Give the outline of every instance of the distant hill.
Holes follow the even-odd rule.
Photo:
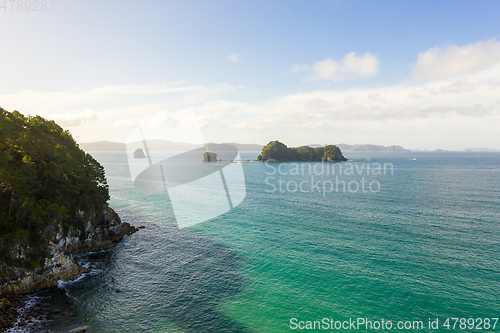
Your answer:
[[[166,141],[168,140],[148,140],[147,142],[149,150],[154,151],[187,151],[192,150],[198,147],[194,145],[189,143]],[[114,142],[106,141],[99,141],[97,142],[83,143],[79,144],[80,148],[88,152],[96,151],[126,151],[126,147],[125,143]],[[248,144],[228,143],[229,145],[233,145],[240,151],[261,151],[264,145],[254,144]],[[209,143],[208,145],[217,146],[218,144]]]
[[[106,141],[97,141],[99,142],[81,143],[80,142],[79,147],[84,150],[88,152],[91,151],[125,151],[126,149],[125,144],[123,143],[114,142]]]
[[[387,146],[378,145],[366,144],[351,145],[343,144],[338,144],[337,146],[343,151],[378,151],[395,152],[408,151],[408,150],[400,146],[395,145]]]
[[[500,151],[499,149],[489,148],[468,148],[464,150],[470,152],[496,152]]]
[[[349,144],[336,144],[336,146],[340,148],[342,152],[343,151],[378,151],[395,152],[406,151],[410,151],[398,145],[387,146],[367,144],[347,145]],[[325,145],[320,145],[314,144],[316,145],[308,145],[313,148],[320,147],[324,146]]]
[[[239,151],[261,151],[264,146],[263,145],[255,144],[245,144],[229,143],[229,145],[232,145],[238,148]]]
[[[152,151],[187,151],[198,148],[194,145],[189,143],[166,141],[168,140],[148,140],[148,149]],[[335,144],[343,151],[380,151],[393,152],[410,151],[398,145],[387,146],[367,144],[347,145],[349,144]],[[79,144],[80,148],[88,152],[93,151],[126,151],[126,147],[125,143],[106,141],[100,141],[96,142],[84,143]],[[227,144],[235,146],[240,151],[261,151],[264,146],[257,144],[250,144],[228,143]],[[308,145],[310,148],[324,147],[324,145],[314,144]],[[209,145],[217,145],[219,144],[209,143]]]

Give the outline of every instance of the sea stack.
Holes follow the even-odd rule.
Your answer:
[[[141,148],[139,148],[134,151],[134,158],[146,158],[146,156],[144,152]]]
[[[217,161],[217,154],[212,152],[205,152],[203,155],[203,162],[213,162]]]

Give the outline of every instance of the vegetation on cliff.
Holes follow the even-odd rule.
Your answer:
[[[263,161],[271,160],[280,161],[320,161],[324,160],[329,161],[345,161],[347,160],[342,154],[339,148],[334,145],[328,145],[324,147],[312,148],[307,146],[303,146],[296,148],[287,147],[286,145],[276,140],[270,142],[263,148],[261,153],[258,157],[258,160]]]
[[[0,108],[0,267],[17,267],[34,268],[42,266],[50,251],[48,229],[62,226],[64,230],[83,224],[91,217],[97,215],[106,207],[109,197],[108,188],[103,167],[90,155],[81,150],[69,132],[64,130],[53,121],[47,120],[39,116],[27,117],[16,111],[12,113]]]

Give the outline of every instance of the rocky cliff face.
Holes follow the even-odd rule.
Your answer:
[[[51,239],[55,251],[61,253],[76,254],[86,252],[92,252],[110,248],[125,235],[129,234],[137,230],[129,224],[122,222],[116,212],[109,207],[106,207],[96,216],[80,227],[71,226],[66,233],[61,226],[50,229]]]
[[[47,232],[51,239],[50,243],[51,253],[45,261],[44,267],[31,270],[23,268],[0,267],[6,273],[0,281],[0,297],[16,294],[25,294],[48,288],[57,286],[59,280],[68,281],[79,277],[85,270],[72,259],[74,254],[104,250],[112,247],[126,235],[131,234],[138,229],[127,223],[122,222],[114,210],[107,206],[100,213],[79,226],[72,225],[66,232],[61,225],[48,227]],[[22,247],[18,249],[18,255],[22,256],[25,251]]]

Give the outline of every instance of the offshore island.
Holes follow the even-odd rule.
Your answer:
[[[75,254],[108,249],[126,235],[138,230],[128,223],[122,222],[116,212],[108,205],[109,193],[104,168],[89,154],[81,150],[69,132],[64,130],[54,122],[40,117],[25,116],[17,111],[9,112],[0,107],[0,331],[15,323],[19,301],[14,295],[26,294],[57,286],[59,280],[67,281],[75,279],[90,269],[80,266],[74,258]]]
[[[307,162],[326,161],[333,162],[348,161],[342,154],[339,148],[334,145],[327,145],[323,147],[312,148],[308,146],[302,146],[295,148],[288,147],[279,141],[275,140],[270,142],[263,148],[261,153],[256,160],[261,161],[292,162]]]

